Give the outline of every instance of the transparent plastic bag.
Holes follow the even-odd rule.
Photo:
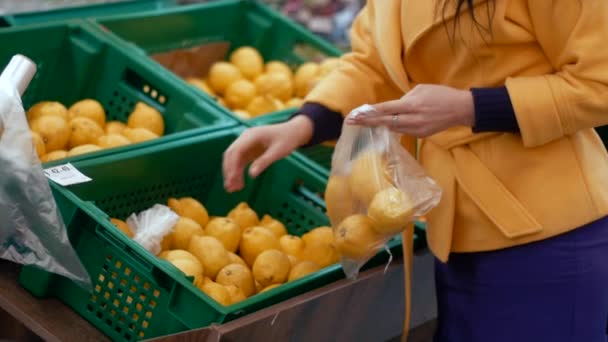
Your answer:
[[[179,220],[179,216],[168,207],[164,205],[157,204],[150,208],[137,214],[133,214],[127,219],[127,223],[135,232],[133,240],[155,255],[161,252],[161,243],[164,237],[171,232],[172,229]]]
[[[3,128],[0,132],[0,258],[26,265],[35,265],[47,271],[67,277],[88,290],[92,289],[90,277],[71,245],[67,235],[67,231],[54,199],[47,179],[44,174],[33,144],[20,95],[26,88],[7,71],[19,59],[14,58],[0,78],[0,124]],[[19,56],[23,60],[30,61]]]
[[[341,255],[341,264],[348,279],[356,277],[360,268],[383,247],[389,240],[403,231],[409,222],[426,213],[438,204],[441,196],[441,190],[437,183],[427,175],[417,161],[400,145],[400,136],[385,127],[366,127],[351,125],[345,123],[333,154],[331,172],[325,193],[327,212],[333,228],[336,245]],[[373,106],[365,105],[352,111],[349,115],[357,115],[361,112],[374,112]]]

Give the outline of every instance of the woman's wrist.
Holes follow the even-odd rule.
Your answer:
[[[457,112],[458,114],[458,124],[463,125],[469,127],[473,127],[475,123],[475,116],[476,116],[474,99],[472,92],[467,90],[461,91],[457,102],[458,104]]]
[[[294,116],[288,121],[284,123],[286,127],[291,134],[297,147],[300,147],[308,144],[313,137],[314,129],[314,124],[311,118],[304,114],[300,114]]]
[[[328,140],[336,140],[340,136],[343,120],[341,113],[332,110],[318,103],[305,103],[297,113],[293,114],[292,119],[300,116],[304,117],[309,121],[302,121],[298,124],[305,131],[298,135],[306,138],[306,142],[301,146],[308,147],[316,145]],[[311,123],[311,127],[307,125]]]

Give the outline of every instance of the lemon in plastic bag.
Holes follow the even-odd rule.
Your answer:
[[[402,147],[399,135],[390,131],[387,127],[365,127],[346,124],[346,119],[340,137],[336,145],[332,159],[331,174],[326,188],[325,199],[328,215],[332,224],[337,249],[341,256],[341,264],[348,278],[355,278],[360,268],[394,237],[399,234],[417,217],[423,215],[438,204],[441,194],[441,190],[434,180],[428,177],[416,160]],[[376,115],[373,106],[365,105],[352,111],[348,116],[356,116],[363,112],[367,115]]]

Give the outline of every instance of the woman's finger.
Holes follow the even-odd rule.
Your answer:
[[[252,178],[256,178],[267,168],[273,163],[278,160],[286,156],[289,153],[285,153],[282,144],[276,143],[269,146],[263,154],[258,157],[255,161],[253,161],[249,170],[249,173]]]
[[[250,134],[244,133],[238,138],[232,144],[224,153],[222,166],[224,179],[224,185],[227,191],[231,192],[240,190],[244,185],[244,170],[248,163],[252,161],[253,153],[260,143],[259,138],[256,134]]]
[[[410,114],[398,113],[400,114],[382,115],[366,115],[354,117],[348,117],[346,121],[348,124],[364,126],[373,127],[380,126],[384,126],[391,127],[396,125],[398,120],[400,120],[400,117],[409,115]]]
[[[417,114],[407,114],[403,115],[398,115],[392,126],[388,126],[390,130],[403,134],[413,136],[419,138],[423,138],[429,136],[433,132],[434,128],[434,124],[425,119],[424,116]]]
[[[414,108],[411,104],[411,97],[404,96],[404,97],[400,99],[383,102],[373,105],[374,109],[381,115],[392,115],[396,113],[401,113],[405,114],[414,112]]]

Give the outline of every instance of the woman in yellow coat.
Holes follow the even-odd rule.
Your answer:
[[[268,165],[301,146],[338,138],[343,116],[361,104],[374,104],[379,113],[346,124],[389,126],[394,131],[419,139],[418,158],[426,170],[444,188],[441,202],[428,216],[427,242],[437,259],[436,275],[439,321],[436,341],[606,341],[608,310],[608,154],[593,128],[608,123],[608,0],[368,0],[355,22],[351,31],[352,52],[342,57],[340,67],[314,88],[300,112],[287,122],[248,130],[224,153],[225,189],[235,192],[243,186],[243,169],[251,161],[250,176],[257,177]]]

